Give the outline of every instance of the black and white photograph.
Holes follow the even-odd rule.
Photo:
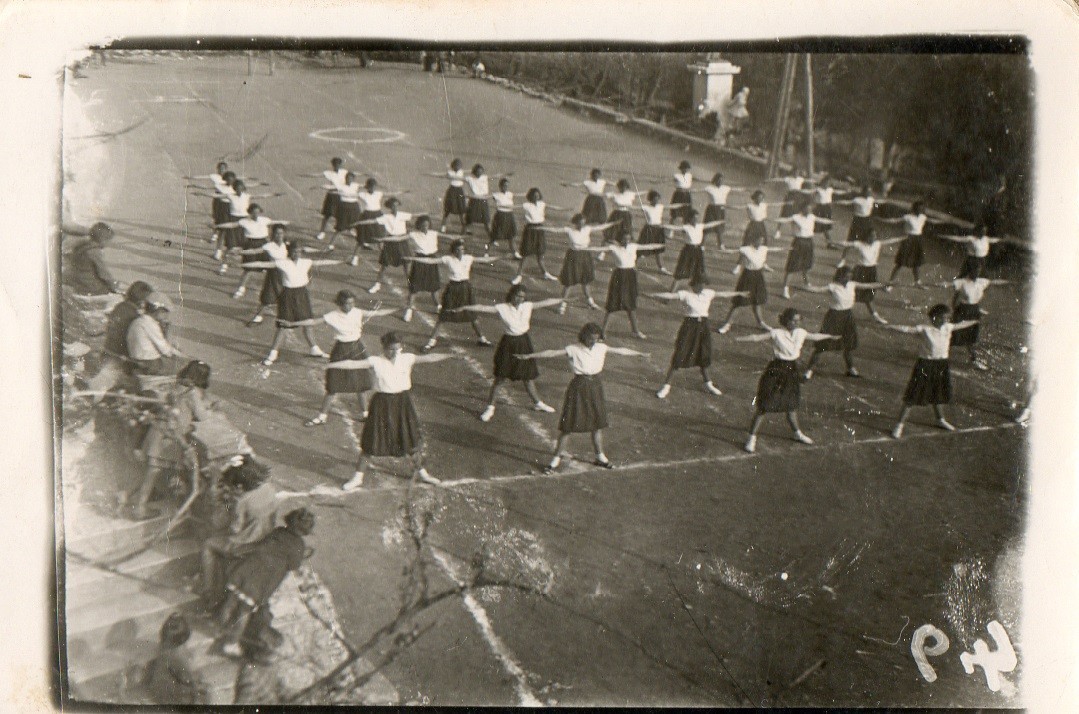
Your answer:
[[[978,32],[962,16],[847,28],[852,3],[836,2],[828,22],[775,17],[788,3],[665,6],[630,3],[636,31],[611,3],[543,8],[510,2],[476,5],[419,7],[382,3],[383,26],[334,24],[336,9],[236,2],[232,8],[271,14],[271,24],[156,15],[165,25],[93,23],[105,33],[73,35],[48,81],[55,184],[34,198],[48,225],[8,249],[40,275],[40,296],[6,285],[6,293],[39,301],[41,390],[44,454],[16,479],[37,479],[47,545],[45,613],[42,708],[245,705],[840,708],[1068,711],[1075,691],[1075,453],[1076,162],[1066,125],[1075,119],[1074,96],[1055,108],[1064,38],[1075,41],[1065,3],[1041,2],[1040,20]],[[519,13],[511,31],[453,29],[487,12]],[[744,14],[727,31],[718,19],[736,7]],[[898,2],[867,4],[903,16]]]

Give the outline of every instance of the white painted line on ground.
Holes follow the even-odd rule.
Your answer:
[[[506,673],[514,679],[519,705],[537,707],[544,705],[533,692],[528,682],[528,675],[515,660],[514,655],[494,631],[487,612],[470,592],[463,592],[462,601],[466,609],[473,618],[489,648],[499,661]],[[433,554],[436,562],[445,574],[459,586],[463,584],[456,571],[444,553],[434,549]]]

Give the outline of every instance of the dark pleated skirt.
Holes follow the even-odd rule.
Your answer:
[[[806,198],[803,192],[795,190],[787,192],[784,197],[784,204],[780,216],[782,219],[799,213]]]
[[[337,210],[339,203],[339,195],[335,192],[327,192],[322,203],[321,214],[324,218],[335,218],[337,214]]]
[[[795,411],[799,408],[801,375],[797,361],[791,360],[773,359],[766,368],[759,381],[756,398],[757,411],[766,413]]]
[[[326,369],[325,382],[325,389],[328,394],[353,394],[367,391],[373,388],[369,369],[334,369]],[[362,341],[358,340],[351,342],[335,342],[330,355],[329,361],[334,362],[346,360],[357,360],[366,359],[368,355]]]
[[[915,364],[903,398],[905,404],[913,406],[924,406],[950,403],[951,397],[950,365],[948,359],[933,359],[919,358]]]
[[[616,241],[621,235],[626,234],[633,235],[633,229],[632,216],[629,210],[620,208],[612,211],[607,221],[615,223],[604,231],[605,240]]]
[[[739,292],[750,292],[748,297],[738,296],[732,297],[732,304],[737,307],[749,305],[766,305],[768,298],[768,293],[763,270],[742,270],[734,289]]]
[[[687,220],[688,213],[692,207],[692,195],[690,191],[683,189],[675,189],[671,199],[670,204],[686,204],[678,208],[671,208],[670,215],[672,221],[681,217],[683,221]]]
[[[380,265],[384,267],[400,267],[404,261],[402,257],[411,255],[411,250],[407,241],[388,241],[386,242],[381,242],[381,246],[379,258]]]
[[[787,257],[785,272],[789,273],[802,272],[807,272],[813,267],[814,261],[814,245],[813,238],[800,237],[796,237],[793,241]]]
[[[847,239],[849,241],[859,241],[870,242],[875,231],[873,223],[872,217],[856,216],[852,217]]]
[[[586,285],[592,282],[595,276],[594,267],[594,261],[591,252],[583,250],[575,250],[571,248],[565,254],[563,264],[559,275],[559,279],[564,288],[579,284]]]
[[[228,200],[212,199],[211,213],[213,222],[217,224],[228,222],[230,221],[230,204]]]
[[[896,267],[919,268],[924,262],[924,253],[923,240],[922,236],[908,235],[901,243],[896,255],[895,262]]]
[[[642,228],[638,240],[640,246],[637,253],[641,254],[663,253],[665,249],[666,237],[666,231],[662,225],[654,225],[647,224]]]
[[[463,187],[450,185],[447,189],[444,195],[443,204],[443,214],[448,215],[452,214],[462,216],[466,215],[467,209],[467,200],[464,192]]]
[[[597,225],[607,222],[607,211],[605,197],[596,195],[589,194],[585,200],[581,212],[584,217],[586,224]]]
[[[474,304],[473,292],[470,281],[449,281],[441,296],[441,308],[439,314],[439,321],[456,323],[469,322],[474,319],[474,314],[468,311],[449,312],[453,309]]]
[[[495,377],[514,381],[535,380],[539,375],[538,365],[535,360],[520,360],[514,355],[523,354],[534,354],[534,348],[529,333],[517,336],[503,335],[499,342],[494,355],[493,373]]]
[[[246,239],[242,228],[238,226],[236,227],[224,228],[220,231],[225,249],[229,250],[243,247]],[[229,220],[233,220],[231,216]]]
[[[280,272],[276,269],[265,271],[261,290],[259,297],[260,306],[274,305],[278,303],[279,298],[283,289]]]
[[[877,282],[878,278],[878,273],[877,266],[854,266],[851,273],[853,281],[867,283]],[[855,290],[856,297],[856,301],[868,304],[873,301],[875,294],[875,290],[870,288],[859,288]]]
[[[356,225],[355,235],[358,242],[365,244],[375,242],[378,238],[382,237],[386,234],[384,226],[379,223]],[[382,215],[381,211],[371,211],[363,210],[358,220],[373,220],[378,218]]]
[[[408,279],[410,293],[431,292],[437,292],[441,286],[438,264],[432,264],[413,262],[410,269]],[[421,256],[424,257],[434,257],[432,256]]]
[[[423,443],[422,433],[418,418],[410,397],[410,390],[399,393],[376,393],[370,401],[368,414],[361,435],[361,448],[364,455],[374,457],[402,457],[417,452]]]
[[[764,221],[755,221],[751,220],[747,224],[744,232],[742,244],[744,246],[753,245],[755,237],[759,237],[762,244],[766,242],[768,237],[766,227]]]
[[[491,242],[502,240],[509,241],[517,235],[517,227],[513,213],[509,211],[498,211],[496,210],[491,227]]]
[[[710,204],[706,207],[702,223],[709,223],[726,219],[726,206],[715,204]],[[719,231],[719,226],[708,229],[711,231]]]
[[[351,230],[352,225],[360,219],[362,214],[358,202],[341,201],[339,200],[337,206],[335,216],[335,228],[339,231],[346,231]]]
[[[636,268],[616,268],[612,273],[609,282],[605,308],[608,313],[620,311],[631,311],[637,309],[638,287],[638,278]]]
[[[833,204],[829,203],[830,204],[816,204],[813,209],[813,214],[820,218],[829,219],[833,218]]]
[[[674,350],[671,360],[671,367],[678,369],[694,367],[708,367],[712,362],[712,343],[709,322],[707,318],[701,318],[685,317],[676,336]]]
[[[245,239],[242,248],[245,250],[260,248],[267,243],[267,239],[257,238],[255,239]],[[241,257],[242,268],[246,263],[264,261],[267,256],[256,253],[254,254],[243,254]],[[256,271],[267,270],[264,268],[248,268],[244,267],[244,270],[251,270]]]
[[[559,425],[559,431],[564,434],[573,433],[589,433],[605,428],[608,424],[603,386],[599,375],[575,375],[568,385]]]
[[[969,254],[965,259],[960,271],[960,275],[973,274],[974,269],[978,269],[978,275],[984,275],[986,262],[986,257],[977,257]]]
[[[277,301],[277,319],[280,324],[281,321],[292,322],[307,320],[313,317],[308,290],[306,286],[298,288],[283,287]]]
[[[465,221],[466,225],[476,224],[489,225],[490,221],[490,212],[488,200],[484,198],[468,198],[466,218]]]
[[[980,323],[964,329],[955,331],[951,335],[950,343],[952,347],[969,346],[977,343],[980,332]],[[958,303],[953,306],[952,319],[953,323],[968,320],[980,320],[982,313],[980,306],[963,303]]]
[[[522,238],[520,246],[520,254],[525,257],[530,256],[543,256],[546,250],[545,232],[541,227],[542,224],[526,224],[523,230]]]
[[[700,245],[685,244],[681,249],[674,273],[675,279],[687,279],[692,282],[695,278],[703,277],[705,273],[703,250]]]
[[[858,339],[855,320],[851,309],[841,310],[830,309],[826,314],[820,331],[825,334],[836,335],[835,339],[818,341],[815,346],[818,351],[825,351],[840,350],[849,352],[855,350],[858,345]]]

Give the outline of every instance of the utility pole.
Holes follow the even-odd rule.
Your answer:
[[[814,119],[813,102],[814,98],[813,83],[813,76],[810,53],[806,53],[804,57],[805,85],[805,107],[807,167],[807,174],[811,179],[815,174]]]
[[[772,144],[766,171],[766,178],[774,178],[778,171],[778,167],[789,123],[789,118],[796,68],[796,54],[788,53],[785,59],[784,72],[781,81],[780,94],[773,131]]]

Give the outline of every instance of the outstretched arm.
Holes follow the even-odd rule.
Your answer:
[[[964,320],[964,321],[953,323],[953,330],[960,330],[968,328],[978,324],[979,320]]]
[[[341,260],[317,259],[312,261],[312,266],[321,266],[336,265],[345,262]]]
[[[771,332],[764,332],[735,338],[735,341],[744,342],[763,342],[771,339]]]
[[[439,258],[433,258],[417,256],[401,256],[401,260],[427,264],[441,264],[442,260]]]
[[[566,353],[564,349],[550,349],[548,350],[544,350],[530,354],[520,354],[514,355],[519,359],[525,360],[530,359],[546,359],[566,356]]]
[[[363,309],[365,321],[372,318],[390,316],[398,312],[398,309],[384,308],[380,308],[376,309]]]
[[[278,325],[285,327],[299,327],[314,326],[324,322],[325,321],[323,317],[317,317],[298,321],[287,321],[279,320],[277,321]]]
[[[608,353],[626,356],[632,356],[648,358],[651,354],[642,352],[629,348],[608,346]]]
[[[961,236],[945,234],[938,234],[938,237],[955,242],[960,243],[969,243],[973,240],[973,236]]]
[[[433,354],[417,355],[414,360],[416,364],[427,363],[434,363],[456,358],[457,356],[453,354],[443,353]]]
[[[902,242],[906,240],[906,236],[893,237],[895,238],[879,240],[878,242],[882,245],[888,245]]]
[[[887,324],[889,325],[882,325],[885,329],[889,329],[895,331],[907,334],[917,334],[921,331],[915,326]]]
[[[888,287],[886,283],[874,282],[869,283],[863,282],[858,282],[852,281],[856,288],[867,289],[883,289]]]
[[[816,286],[809,284],[806,285],[802,286],[795,285],[793,286],[796,290],[800,290],[812,293],[823,294],[828,292],[827,286]]]
[[[541,309],[549,307],[553,307],[561,304],[566,301],[560,298],[549,298],[533,302],[533,309]]]
[[[363,359],[359,360],[343,360],[341,361],[328,363],[325,367],[336,369],[366,369],[370,367],[371,363],[369,359]]]
[[[473,304],[471,305],[466,305],[455,308],[448,308],[446,312],[456,312],[465,311],[489,314],[497,314],[497,309],[493,306]]]

